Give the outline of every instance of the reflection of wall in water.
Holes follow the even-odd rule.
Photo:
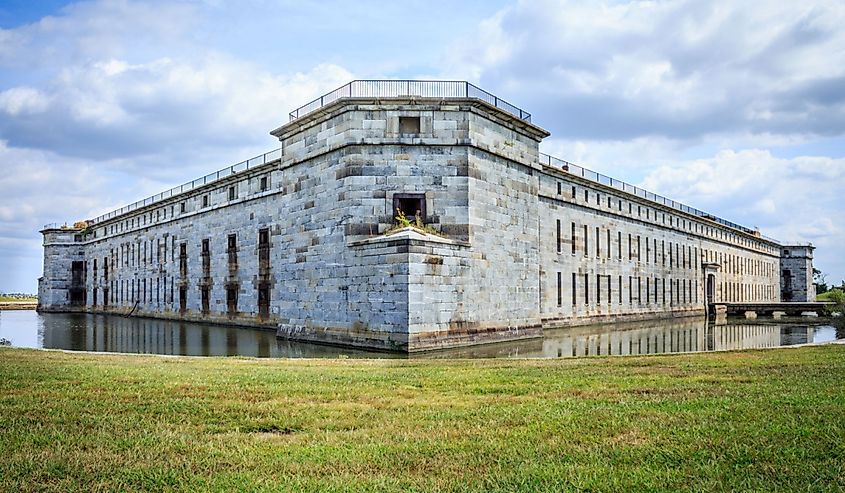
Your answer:
[[[705,332],[705,320],[696,318],[673,321],[617,325],[600,325],[569,329],[549,330],[543,344],[543,355],[549,357],[562,357],[608,355],[628,355],[699,351],[704,350]]]
[[[776,347],[788,344],[797,344],[812,341],[812,327],[789,328],[779,325],[747,324],[732,324],[712,327],[712,346],[707,350],[725,350],[759,348]]]
[[[277,340],[275,332],[264,330],[208,325],[165,320],[119,317],[108,315],[71,314],[45,314],[50,319],[44,323],[42,348],[149,354],[164,354],[198,356],[295,357],[337,357],[341,355],[349,357],[379,357],[385,354],[349,349]]]
[[[269,331],[237,330],[220,326],[206,326],[195,324],[176,323],[162,320],[133,319],[103,316],[83,316],[75,315],[71,321],[72,327],[66,330],[56,329],[46,330],[44,334],[44,347],[88,351],[207,356],[247,356],[268,357],[277,352],[275,334]]]

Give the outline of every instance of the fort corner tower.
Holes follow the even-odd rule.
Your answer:
[[[779,301],[786,291],[780,286],[782,246],[754,231],[540,153],[539,142],[550,134],[533,123],[528,113],[468,83],[444,81],[353,81],[293,112],[286,124],[272,131],[281,148],[72,228],[45,227],[45,270],[40,282],[41,310],[82,310],[271,327],[286,338],[403,351],[413,351],[539,336],[544,326],[703,314],[708,301]],[[807,293],[794,289],[789,296],[806,297]]]

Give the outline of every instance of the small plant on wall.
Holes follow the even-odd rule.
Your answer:
[[[430,225],[424,224],[423,220],[419,213],[414,216],[413,219],[408,218],[401,208],[396,208],[395,224],[384,233],[387,234],[391,234],[403,229],[410,227],[414,229],[427,234],[442,235]]]
[[[410,220],[406,217],[405,212],[398,208],[396,210],[397,215],[395,217],[396,222],[396,226],[400,229],[408,227],[412,224]],[[418,220],[418,216],[417,217]]]

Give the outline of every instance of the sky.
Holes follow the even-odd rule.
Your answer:
[[[36,292],[43,261],[40,230],[44,224],[91,218],[279,146],[268,132],[287,121],[287,112],[355,78],[465,79],[532,113],[534,122],[552,133],[540,150],[746,226],[787,243],[810,242],[817,246],[815,264],[836,285],[845,278],[845,33],[845,2],[680,1],[604,2],[552,0],[368,1],[95,1],[83,2],[4,0],[0,12],[0,292]]]

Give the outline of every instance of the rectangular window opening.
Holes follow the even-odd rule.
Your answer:
[[[427,220],[425,193],[398,193],[393,195],[393,216],[398,217],[403,216],[412,222],[417,221],[424,224]]]
[[[399,134],[419,134],[421,128],[420,121],[420,117],[399,117]]]

